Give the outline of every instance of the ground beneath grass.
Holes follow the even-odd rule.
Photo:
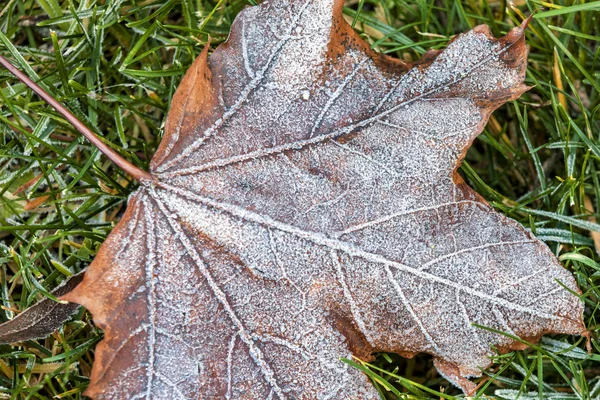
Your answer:
[[[480,381],[479,398],[526,399],[600,399],[599,299],[600,295],[600,226],[596,222],[600,205],[600,2],[540,1],[363,0],[346,2],[345,16],[376,50],[411,62],[429,50],[443,48],[452,37],[479,24],[488,24],[497,37],[538,11],[525,35],[531,51],[527,82],[533,90],[495,112],[483,134],[476,140],[460,170],[465,180],[497,209],[520,222],[547,243],[578,281],[586,307],[585,321],[590,332],[590,353],[583,338],[572,336],[547,336],[537,347],[498,356]],[[212,49],[225,40],[235,15],[253,1],[153,0],[0,0],[0,52],[44,86],[131,162],[146,170],[159,141],[170,98],[186,70],[210,37]],[[123,212],[128,194],[135,189],[135,183],[107,160],[60,117],[8,73],[0,69],[0,321],[6,321],[27,308],[70,275],[86,267]],[[0,398],[25,399],[80,399],[87,385],[96,344],[103,336],[83,309],[70,322],[47,339],[0,347]],[[437,375],[430,358],[421,355],[410,360],[382,353],[373,364],[353,364],[367,372],[387,399],[462,398],[462,394]]]

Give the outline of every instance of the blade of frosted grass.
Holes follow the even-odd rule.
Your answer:
[[[578,393],[579,391],[573,384],[571,379],[565,374],[563,370],[558,364],[555,360],[551,359],[550,361],[551,363],[560,375],[564,380],[571,388],[572,391],[573,389],[573,392]]]
[[[521,362],[517,363],[516,360],[511,361],[511,366],[517,373],[523,377],[529,376],[532,384],[537,386],[538,384],[537,376],[532,376],[527,369],[527,361],[521,353],[515,353],[516,358]],[[551,394],[557,391],[550,385],[542,381],[541,383],[544,389],[543,393],[547,394]],[[523,381],[519,385],[519,391],[523,392],[525,386],[522,385]],[[535,363],[531,363],[530,368],[535,368]]]
[[[69,80],[65,63],[57,37],[56,32],[52,31],[50,33],[53,47],[56,65],[56,69],[60,78],[62,82],[63,88],[68,95],[70,92]]]
[[[558,142],[554,142],[542,145],[533,150],[538,151],[544,148],[551,149],[561,149],[567,147],[573,149],[585,149],[589,148],[585,144],[577,142],[567,142],[562,141]]]
[[[416,46],[428,46],[434,44],[446,43],[449,40],[445,38],[441,38],[439,39],[434,39],[417,42],[400,46],[395,47],[388,49],[386,49],[384,53],[390,53],[395,52],[406,49],[411,49],[415,47]]]
[[[382,379],[379,375],[375,373],[367,367],[366,367],[351,360],[346,359],[342,357],[342,361],[363,372],[375,383],[382,386],[389,391],[395,394],[399,398],[403,397],[399,390],[392,385],[391,385],[386,381]],[[381,391],[378,387],[378,391],[381,395]]]
[[[171,39],[159,34],[156,33],[151,37],[155,40],[167,46],[176,46],[177,42]],[[145,28],[133,27],[131,30],[137,34],[143,35],[145,32]]]
[[[394,29],[388,25],[381,22],[373,18],[369,17],[365,15],[359,15],[355,10],[345,7],[344,10],[344,14],[348,15],[353,18],[356,17],[360,22],[373,28],[395,40],[405,45],[413,45],[414,41],[407,36],[399,32]],[[421,54],[425,53],[425,49],[417,45],[412,48],[416,51]]]
[[[555,228],[540,228],[536,228],[535,236],[544,241],[556,242],[571,245],[589,246],[593,246],[593,240],[590,238],[577,233],[572,232],[567,230]]]
[[[454,4],[457,10],[457,13],[461,21],[462,25],[466,26],[467,29],[464,30],[472,29],[474,27],[473,26],[470,20],[467,16],[465,12],[465,10],[462,4],[463,3],[459,1],[455,1]]]
[[[56,0],[36,0],[39,5],[43,8],[45,12],[53,18],[55,18],[60,17],[63,13],[62,9]]]
[[[390,34],[385,34],[382,38],[375,41],[372,46],[375,48],[385,45],[394,45],[385,43],[387,40],[392,39],[391,35],[398,33],[400,33],[406,30],[418,25],[418,22],[414,22],[416,23],[407,24],[395,30]]]
[[[136,57],[132,59],[127,61],[127,65],[139,62],[144,59],[144,58],[154,54],[158,51],[164,49],[164,45],[160,45],[152,48],[142,53]],[[157,24],[158,27],[161,24]]]
[[[7,232],[31,231],[33,232],[37,231],[58,230],[68,230],[72,229],[75,225],[57,224],[49,224],[45,225],[39,224],[40,225],[31,224],[29,225],[0,225],[0,229]],[[98,228],[109,227],[114,224],[110,223],[97,223],[89,224],[86,226],[93,228]]]
[[[570,252],[568,253],[562,254],[559,258],[560,261],[576,261],[588,266],[596,270],[600,271],[600,266],[597,262],[590,258],[582,254],[574,252]]]
[[[521,208],[517,210],[530,214],[545,217],[569,224],[586,230],[591,231],[600,232],[600,224],[578,219],[560,214],[541,210],[537,210],[526,208]]]
[[[121,144],[124,149],[128,148],[128,143],[126,138],[125,135],[125,131],[123,125],[121,106],[117,106],[114,110],[114,114],[115,126],[117,130],[120,141],[121,139]]]
[[[45,143],[39,134],[39,130],[44,128],[42,127],[46,124],[43,119],[36,125],[36,126],[31,134],[27,133],[25,137],[27,141],[27,146],[29,147],[34,159],[39,159],[40,155],[36,146],[32,145],[32,141],[40,142],[41,143]],[[52,188],[52,181],[50,177],[46,166],[38,161],[37,164],[42,173],[44,181],[45,181],[49,188]],[[56,191],[51,189],[46,193],[50,196],[52,200],[56,200],[57,195]],[[60,207],[55,207],[55,211],[59,219],[62,220],[62,215]]]
[[[581,38],[596,41],[600,41],[600,36],[595,36],[575,31],[552,25],[548,25],[548,28],[552,30]]]
[[[94,164],[98,154],[100,150],[96,149],[93,149],[91,154],[84,164],[80,169],[77,174],[74,178],[64,190],[69,191],[73,190],[73,189],[79,182],[88,171]]]
[[[476,396],[473,400],[477,400],[481,398],[481,396],[485,396],[484,394],[488,387],[493,384],[496,379],[500,376],[510,367],[511,367],[511,363],[510,362],[506,362],[496,373],[492,375],[487,375],[490,377],[484,385],[478,391]]]
[[[543,400],[544,396],[544,388],[543,381],[544,383],[543,374],[543,355],[539,352],[536,353],[537,369],[537,376],[538,394],[539,400]]]
[[[175,4],[175,0],[170,0],[165,3],[157,10],[153,13],[142,19],[134,22],[128,23],[127,26],[132,28],[139,27],[143,25],[147,22],[153,20],[159,20],[163,19],[166,14],[173,8]]]
[[[600,85],[578,61],[573,55],[565,46],[551,31],[546,25],[542,23],[540,25],[546,34],[556,45],[569,59],[573,64],[597,91],[600,92]]]
[[[102,338],[98,337],[91,339],[76,347],[72,350],[66,352],[55,356],[44,358],[42,361],[46,363],[54,362],[62,360],[66,358],[76,358],[80,355],[87,351]]]
[[[473,323],[471,325],[477,328],[492,332],[500,335],[505,336],[513,340],[523,344],[539,352],[545,356],[551,359],[555,360],[560,363],[564,366],[566,366],[565,362],[552,352],[548,352],[540,346],[527,341],[513,334],[500,330],[486,326]]]
[[[215,14],[220,7],[221,7],[224,0],[219,0],[215,5],[210,12],[206,17],[202,23],[199,28],[202,31],[204,31],[207,25],[212,19]]]
[[[525,391],[526,388],[530,381],[534,384],[538,384],[537,379],[532,375],[535,368],[535,363],[531,363],[528,367],[527,362],[521,353],[517,353],[517,357],[520,363],[519,367],[525,372],[523,375],[523,380],[520,386],[520,391]]]
[[[124,60],[123,60],[119,69],[122,70],[127,66],[134,62],[134,58],[137,53],[144,45],[150,36],[154,34],[154,33],[158,27],[158,25],[155,21],[142,35],[136,42],[135,44],[129,52]]]
[[[486,193],[487,197],[498,201],[502,201],[503,197],[500,193],[493,189],[483,181],[467,161],[463,161],[461,165],[460,170],[465,173],[468,177],[476,183],[476,190],[481,193],[481,192]]]
[[[87,8],[82,10],[78,10],[73,14],[66,14],[59,17],[49,19],[37,22],[37,26],[44,27],[54,25],[58,25],[66,23],[71,23],[77,19],[82,19],[89,18],[93,15],[98,12],[102,12],[107,8],[104,6],[96,6],[93,8]]]
[[[570,6],[537,13],[533,15],[535,19],[545,18],[572,13],[583,11],[591,11],[600,10],[600,1],[592,1],[587,3]]]
[[[351,24],[352,28],[355,28],[356,23],[358,22],[358,18],[361,13],[362,10],[365,2],[365,0],[359,0],[358,6],[354,17]]]
[[[38,137],[30,133],[26,130],[14,125],[13,123],[4,117],[5,116],[0,115],[0,121],[18,130],[20,134],[24,135],[26,138],[36,142],[61,157],[62,162],[70,163],[77,166],[77,161],[73,158],[67,155],[61,148],[57,147],[52,144],[42,140]],[[42,159],[41,157],[33,157],[12,155],[10,156],[33,160]]]
[[[5,47],[17,63],[19,68],[27,74],[43,88],[48,92],[48,88],[44,82],[42,82],[40,78],[37,74],[29,64],[2,31],[0,31],[0,41]]]
[[[561,111],[565,118],[579,137],[584,143],[587,147],[596,157],[600,157],[600,148],[588,137],[568,114],[559,103],[558,108]]]
[[[365,362],[361,362],[362,365],[358,365],[358,364],[350,360],[342,359],[343,361],[348,363],[351,365],[355,365],[362,366],[362,370],[371,376],[374,370],[387,375],[396,379],[405,387],[410,390],[409,388],[415,388],[429,393],[440,398],[449,399],[454,399],[454,396],[450,396],[446,394],[436,391],[428,387],[412,381],[378,367],[370,363]],[[374,375],[380,378],[377,374]],[[390,386],[390,388],[394,386]]]
[[[514,109],[517,116],[519,122],[519,126],[521,133],[534,164],[540,185],[541,189],[544,190],[546,189],[546,179],[544,171],[540,160],[538,155],[533,146],[529,137],[528,130],[527,108],[525,107],[522,114],[521,112],[517,103],[518,102],[513,102]]]
[[[174,69],[160,70],[146,70],[124,69],[120,70],[123,74],[132,77],[137,77],[154,78],[161,77],[180,76],[186,71],[182,68],[172,68]]]

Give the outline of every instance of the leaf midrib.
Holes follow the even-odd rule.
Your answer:
[[[385,265],[411,274],[432,282],[438,283],[490,302],[514,311],[522,312],[538,316],[538,317],[553,320],[568,318],[540,312],[534,309],[516,304],[504,299],[484,293],[469,287],[463,287],[452,281],[386,258],[378,254],[367,252],[350,243],[327,237],[321,233],[304,230],[298,227],[275,220],[269,216],[254,212],[233,204],[221,202],[208,197],[201,196],[184,189],[159,182],[160,187],[166,191],[187,199],[199,202],[206,206],[222,211],[248,222],[255,223],[302,238],[320,246],[335,250],[341,251],[351,256],[355,256],[377,264]],[[536,239],[521,242],[521,244],[536,243]],[[161,202],[165,200],[157,194],[156,201]],[[165,218],[173,218],[166,213]],[[170,212],[177,213],[177,209]]]

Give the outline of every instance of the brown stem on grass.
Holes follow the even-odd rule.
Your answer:
[[[82,122],[66,108],[26,75],[14,66],[4,57],[0,55],[0,64],[27,86],[32,89],[35,93],[50,105],[58,112],[95,146],[112,161],[127,173],[139,181],[150,181],[154,180],[153,176],[148,172],[141,169],[132,164],[103,142]]]

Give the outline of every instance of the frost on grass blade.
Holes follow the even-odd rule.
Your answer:
[[[499,389],[494,392],[500,399],[511,400],[539,400],[541,395],[537,392],[524,392],[519,390],[507,389]],[[544,393],[542,398],[550,400],[579,400],[581,397],[576,394],[561,393],[555,392],[557,393]]]

